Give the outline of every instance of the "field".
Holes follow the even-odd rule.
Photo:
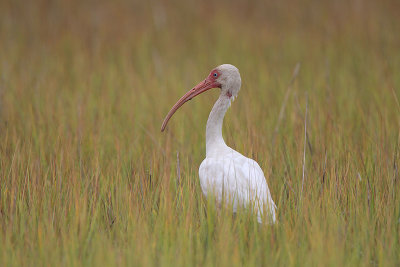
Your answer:
[[[400,266],[400,247],[400,2],[395,0],[323,1],[134,1],[20,1],[2,0],[0,4],[0,266],[7,266],[325,266]],[[160,132],[161,123],[172,105],[189,89],[206,77],[211,69],[223,63],[231,63],[240,69],[243,87],[225,118],[223,131],[226,143],[243,154],[256,160],[263,169],[277,207],[279,222],[275,225],[258,225],[251,213],[243,212],[234,219],[227,209],[218,211],[202,197],[197,170],[205,155],[205,127],[208,115],[220,90],[215,89],[185,104],[171,120],[165,133]]]

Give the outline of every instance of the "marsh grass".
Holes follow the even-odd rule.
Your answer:
[[[192,265],[239,266],[281,265],[286,266],[398,266],[400,262],[399,130],[400,64],[399,5],[397,1],[308,1],[241,2],[233,1],[195,3],[187,1],[162,2],[0,1],[0,240],[0,264],[4,266],[119,265],[188,266]],[[206,75],[210,69],[222,63],[230,63],[238,66],[242,76],[242,90],[225,118],[224,135],[228,144],[245,155],[256,159],[264,171],[273,197],[278,207],[278,224],[259,226],[251,213],[243,212],[234,217],[225,209],[218,211],[202,197],[198,179],[198,168],[205,155],[205,125],[209,111],[218,94],[217,90],[188,103],[172,119],[165,134],[159,131],[164,116],[178,98]],[[295,67],[300,61],[301,67],[286,101],[285,95]],[[308,98],[306,139],[304,135],[306,100]],[[279,115],[285,101],[284,113]]]

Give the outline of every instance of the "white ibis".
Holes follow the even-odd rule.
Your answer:
[[[211,193],[219,206],[225,200],[232,204],[234,213],[238,211],[238,207],[243,206],[251,209],[257,213],[258,223],[262,222],[263,212],[266,212],[269,223],[275,223],[276,218],[275,213],[276,206],[273,201],[265,178],[263,172],[258,163],[251,159],[244,156],[226,145],[222,135],[222,126],[225,113],[239,92],[241,85],[241,78],[238,70],[235,66],[228,64],[223,64],[212,70],[206,79],[187,92],[172,108],[167,115],[160,130],[163,131],[172,115],[186,102],[198,95],[212,88],[220,88],[221,92],[219,97],[213,107],[208,119],[206,129],[206,157],[201,164],[199,170],[200,183],[204,195],[209,198]]]

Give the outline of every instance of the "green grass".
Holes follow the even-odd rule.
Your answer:
[[[187,1],[151,2],[11,1],[0,1],[0,266],[148,265],[159,266],[256,266],[265,265],[300,266],[398,266],[400,262],[400,183],[399,179],[400,149],[400,52],[400,6],[398,1],[308,1],[272,1],[271,2],[209,1],[197,4]],[[202,196],[198,178],[198,168],[205,155],[205,124],[218,90],[199,97],[187,104],[172,118],[165,133],[159,131],[165,115],[179,97],[208,74],[211,69],[223,63],[231,63],[238,67],[242,76],[242,89],[225,118],[224,135],[228,145],[258,161],[264,172],[277,207],[279,224],[259,226],[253,216],[244,212],[234,219],[226,209],[218,212]],[[277,133],[273,134],[296,62],[301,62],[300,71],[292,86]],[[301,192],[304,144],[304,116],[308,98],[307,134],[304,191]],[[179,155],[180,180],[177,174],[177,151]]]

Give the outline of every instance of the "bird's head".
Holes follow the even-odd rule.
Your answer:
[[[216,79],[214,80],[220,85],[219,88],[221,88],[221,93],[226,96],[233,99],[237,96],[241,86],[241,79],[239,71],[236,67],[230,64],[224,64],[219,66],[212,71],[211,72],[208,78],[211,76]]]
[[[240,74],[238,70],[235,66],[228,64],[224,64],[217,67],[211,71],[207,78],[194,87],[190,90],[182,97],[178,101],[172,108],[167,115],[161,127],[161,131],[165,131],[164,130],[169,120],[176,111],[185,103],[200,94],[213,88],[221,88],[221,96],[229,98],[230,100],[234,100],[238,93],[240,89],[241,83],[241,79]]]

